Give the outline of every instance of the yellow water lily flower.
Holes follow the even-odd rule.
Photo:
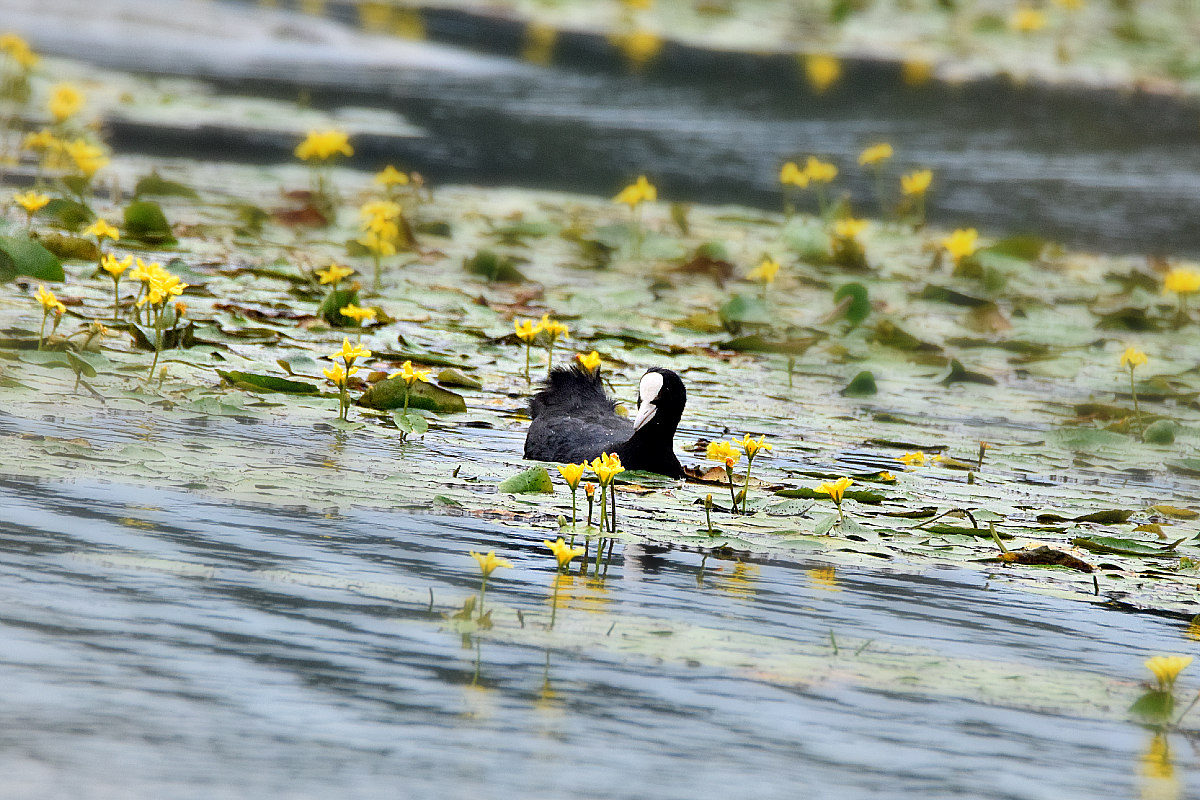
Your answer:
[[[0,52],[6,53],[20,68],[27,71],[37,64],[39,59],[27,42],[15,33],[6,33],[0,36]]]
[[[625,470],[619,457],[614,454],[603,453],[597,458],[592,460],[589,466],[596,475],[602,489],[607,487],[617,475]]]
[[[569,335],[569,329],[567,325],[550,319],[549,314],[544,314],[540,322],[538,327],[548,335],[553,340],[561,336],[565,337]]]
[[[43,285],[40,284],[35,294],[35,298],[46,313],[50,312],[61,313],[65,312],[65,307],[57,298],[53,292],[49,290]]]
[[[342,130],[331,129],[322,131],[316,130],[310,131],[302,142],[295,149],[294,153],[297,158],[307,161],[312,160],[327,161],[337,155],[353,156],[354,151],[349,142],[348,134]]]
[[[347,365],[351,365],[357,359],[366,359],[371,357],[371,351],[357,344],[352,345],[348,337],[344,337],[343,343],[340,351],[333,354],[332,358],[341,358]]]
[[[898,459],[907,466],[922,466],[926,463],[927,457],[926,453],[918,451],[907,453]]]
[[[819,493],[828,494],[834,502],[840,506],[846,489],[853,484],[853,480],[847,477],[842,477],[832,483],[823,483],[815,490]]]
[[[89,179],[100,169],[110,163],[103,148],[84,139],[78,138],[65,144],[63,148],[66,154],[74,164],[76,169],[85,177]]]
[[[1176,267],[1168,272],[1164,277],[1164,291],[1170,292],[1182,295],[1194,293],[1200,290],[1200,270],[1190,269],[1182,267]]]
[[[373,221],[398,219],[404,211],[399,204],[389,200],[375,200],[363,204],[359,209],[360,217],[369,224]]]
[[[1046,19],[1044,12],[1030,6],[1022,5],[1015,10],[1009,20],[1009,26],[1015,31],[1021,33],[1033,33],[1045,27]]]
[[[940,244],[954,259],[956,263],[969,256],[973,255],[978,249],[978,232],[973,228],[957,229],[951,234],[941,240]]]
[[[369,231],[356,241],[373,254],[379,256],[388,256],[395,255],[398,251],[394,239],[394,235],[390,236],[374,231]]]
[[[706,458],[717,462],[724,463],[727,467],[731,467],[739,461],[741,457],[741,452],[734,443],[726,441],[713,441],[708,443],[706,450]]]
[[[1127,348],[1122,354],[1120,360],[1121,367],[1132,369],[1138,366],[1146,364],[1148,359],[1144,352],[1132,346]]]
[[[627,204],[632,208],[636,208],[644,202],[653,202],[657,200],[657,188],[649,182],[645,175],[639,175],[635,183],[628,185],[614,198],[614,202]]]
[[[360,325],[365,321],[375,319],[376,315],[376,309],[367,307],[360,307],[351,303],[339,309],[339,313],[344,316],[353,320]]]
[[[833,55],[823,54],[812,54],[806,57],[804,65],[806,77],[811,88],[818,93],[823,92],[835,83],[841,75],[842,70],[840,62]]]
[[[745,434],[743,440],[738,443],[747,455],[748,459],[752,459],[761,451],[765,451],[769,452],[773,449],[772,445],[764,442],[765,435],[761,436],[756,440],[749,434]]]
[[[1155,677],[1160,687],[1165,690],[1171,690],[1178,676],[1194,660],[1192,656],[1171,655],[1169,656],[1156,656],[1149,659],[1145,662],[1145,666]]]
[[[316,271],[320,284],[324,285],[332,283],[336,284],[341,280],[353,274],[355,270],[346,266],[340,265],[336,263],[331,263],[326,269]]]
[[[27,134],[22,141],[22,148],[35,152],[42,152],[44,153],[57,148],[62,145],[62,141],[48,128],[44,128],[37,132]]]
[[[410,386],[417,382],[429,382],[430,370],[420,370],[414,369],[412,362],[407,359],[402,366],[400,375],[406,384]]]
[[[116,241],[120,238],[119,230],[104,219],[100,218],[82,232],[86,235],[93,236],[100,241],[106,238]]]
[[[868,227],[868,223],[866,219],[845,218],[835,220],[834,227],[834,234],[838,239],[851,240],[855,239]]]
[[[497,557],[493,551],[489,552],[485,555],[474,551],[469,551],[469,553],[477,562],[484,578],[489,577],[492,572],[498,568],[512,568],[513,564],[506,559]]]
[[[756,267],[747,274],[747,279],[753,281],[765,284],[769,284],[773,283],[781,266],[777,261],[768,256]]]
[[[132,265],[133,257],[128,255],[123,259],[118,259],[114,254],[106,253],[101,257],[100,268],[115,278],[119,277]]]
[[[929,188],[931,184],[933,176],[932,170],[925,169],[916,171],[903,175],[900,180],[902,193],[906,196],[917,196],[925,194]]]
[[[51,87],[51,92],[47,107],[57,123],[61,123],[78,113],[84,102],[84,96],[78,88],[69,83],[59,83]]]
[[[788,161],[781,167],[779,179],[781,184],[795,186],[803,189],[809,185],[810,179],[807,173],[803,170],[794,162]]]
[[[50,201],[50,197],[32,190],[24,193],[14,195],[13,200],[31,216],[46,206]]]
[[[558,465],[557,468],[571,490],[575,492],[588,464],[578,463],[580,464],[568,464]]]
[[[576,354],[576,360],[586,371],[594,373],[598,371],[602,362],[601,356],[594,350],[587,354]]]
[[[813,156],[809,156],[806,162],[805,173],[811,182],[822,183],[830,183],[838,176],[838,169],[836,165],[831,162],[825,162]]]
[[[409,176],[405,173],[396,169],[393,165],[389,164],[380,172],[375,175],[374,182],[389,188],[396,186],[408,185],[410,182]]]
[[[539,335],[543,327],[532,320],[524,320],[514,319],[514,329],[517,336],[520,340],[529,343],[533,341]]]
[[[573,559],[584,554],[585,550],[583,547],[573,547],[565,543],[564,539],[560,537],[557,541],[543,540],[544,545],[549,548],[556,559],[558,566],[560,570],[568,566]]]
[[[348,373],[341,364],[334,364],[332,367],[323,369],[323,373],[328,380],[340,387],[344,385],[348,377],[353,375],[358,371],[358,367],[351,367]]]
[[[888,143],[879,143],[865,148],[859,156],[858,161],[859,165],[873,165],[881,163],[894,155],[893,147]]]

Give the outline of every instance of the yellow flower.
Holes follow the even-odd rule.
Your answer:
[[[114,255],[110,253],[106,253],[101,257],[100,267],[106,272],[115,278],[121,276],[125,270],[129,268],[132,263],[133,257],[128,255],[123,259],[119,259]]]
[[[368,202],[362,205],[359,210],[361,218],[370,226],[374,225],[373,229],[377,229],[381,221],[398,219],[402,214],[403,210],[399,204],[388,200],[378,200]]]
[[[929,188],[931,184],[933,175],[932,170],[926,169],[912,172],[901,177],[901,189],[903,194],[907,196],[912,196],[923,195]]]
[[[1120,364],[1123,369],[1127,367],[1131,370],[1136,367],[1147,363],[1147,357],[1145,353],[1132,346],[1125,349],[1120,359]]]
[[[307,161],[315,159],[325,161],[337,155],[353,156],[354,151],[349,142],[348,134],[339,130],[331,129],[322,131],[310,131],[304,141],[296,147],[294,153],[297,158]]]
[[[1054,0],[1055,4],[1068,11],[1074,11],[1081,10],[1085,5],[1084,0]]]
[[[43,152],[51,150],[60,144],[60,140],[48,128],[44,128],[36,133],[27,134],[22,141],[22,147],[35,152]]]
[[[843,218],[835,221],[834,226],[834,234],[839,239],[851,240],[856,239],[866,228],[868,223],[865,219]]]
[[[186,315],[187,309],[187,304],[182,301],[176,301],[173,306],[177,316],[181,318]]]
[[[116,241],[120,238],[119,230],[103,219],[98,219],[90,226],[83,231],[85,235],[95,236],[98,240],[102,240],[106,238]]]
[[[74,163],[77,170],[86,177],[90,178],[100,169],[107,165],[109,161],[102,148],[83,139],[79,138],[65,144],[64,149],[67,155]]]
[[[587,354],[576,354],[576,360],[583,368],[589,372],[597,372],[601,366],[602,360],[599,354],[594,350]]]
[[[574,547],[567,545],[561,537],[554,542],[547,540],[542,541],[551,551],[555,557],[560,570],[568,566],[573,559],[580,556],[584,553],[584,547]]]
[[[188,285],[175,276],[163,269],[156,263],[150,266],[157,268],[146,278],[147,293],[138,300],[137,304],[139,308],[147,304],[154,306],[164,304],[172,298],[181,295]]]
[[[40,284],[35,294],[35,298],[47,314],[50,312],[61,313],[65,312],[65,307],[57,298],[52,291],[48,290],[44,285]]]
[[[396,254],[397,250],[394,240],[394,236],[389,236],[376,232],[372,231],[366,233],[363,237],[359,238],[358,242],[371,252],[380,256],[388,256]]]
[[[1155,677],[1162,689],[1171,690],[1179,674],[1193,662],[1193,656],[1170,655],[1170,656],[1156,656],[1149,659],[1145,662],[1145,666]]]
[[[405,173],[398,170],[392,165],[389,164],[380,172],[375,175],[374,180],[377,183],[389,188],[399,185],[408,185],[410,181],[409,176]]]
[[[840,505],[845,491],[853,482],[850,478],[842,477],[832,483],[823,483],[815,490],[819,493],[828,494],[835,503]]]
[[[838,169],[836,165],[830,162],[824,162],[813,156],[809,156],[804,171],[810,181],[820,183],[829,183],[833,181],[838,174]]]
[[[635,208],[644,202],[653,202],[657,200],[657,188],[648,181],[645,175],[639,175],[636,182],[626,187],[614,198],[614,202],[628,204],[631,208]]]
[[[743,440],[738,443],[746,453],[748,459],[753,459],[760,450],[770,452],[773,448],[773,446],[764,442],[765,436],[760,436],[756,441],[750,434],[745,434]]]
[[[367,320],[373,320],[376,316],[376,312],[374,308],[364,307],[360,307],[351,303],[339,309],[340,314],[353,320],[360,325]]]
[[[779,270],[781,265],[773,259],[769,257],[765,257],[763,261],[755,268],[748,273],[747,279],[765,284],[769,284],[773,283]]]
[[[430,370],[420,370],[414,369],[411,361],[406,360],[402,366],[400,375],[409,387],[418,382],[430,382],[428,377]]]
[[[891,158],[894,154],[893,147],[888,143],[879,143],[865,148],[859,156],[858,161],[859,165],[874,165]]]
[[[615,476],[625,470],[619,457],[614,454],[603,453],[597,458],[590,462],[589,466],[596,475],[602,489],[607,487],[611,483]]]
[[[1200,270],[1177,267],[1168,272],[1164,279],[1164,291],[1172,292],[1178,294],[1188,294],[1200,291]]]
[[[60,83],[51,87],[51,95],[47,105],[48,109],[54,118],[56,122],[60,123],[73,116],[82,108],[84,101],[84,96],[76,87],[68,83]]]
[[[531,320],[524,320],[514,319],[514,327],[517,337],[522,341],[529,343],[533,341],[539,335],[542,330],[541,324],[536,324]]]
[[[907,453],[898,459],[907,466],[921,466],[926,463],[927,457],[925,453],[920,451]]]
[[[0,36],[0,51],[8,54],[18,66],[25,70],[29,70],[36,65],[38,58],[25,40],[13,33],[6,33]]]
[[[841,63],[834,57],[827,54],[811,54],[805,58],[805,74],[812,89],[818,93],[824,92],[838,80],[841,74]]]
[[[477,562],[484,578],[488,578],[494,570],[501,567],[508,568],[513,568],[512,563],[505,559],[496,557],[493,550],[485,555],[470,550],[469,553]]]
[[[724,441],[712,441],[707,445],[706,452],[706,458],[712,460],[723,463],[728,467],[731,467],[739,461],[741,457],[741,453],[736,447],[735,443]]]
[[[334,263],[331,263],[326,269],[316,271],[321,285],[336,283],[354,273],[354,269]]]
[[[139,256],[135,260],[135,265],[130,274],[131,279],[137,280],[148,283],[153,275],[163,271],[161,265],[157,262],[146,263]]]
[[[1014,11],[1009,20],[1010,27],[1015,31],[1021,33],[1031,33],[1043,29],[1046,23],[1045,14],[1041,11],[1028,6],[1020,6]]]
[[[348,376],[353,376],[359,369],[355,367],[351,367],[348,373],[341,364],[335,364],[331,367],[322,370],[326,378],[339,387],[346,383]]]
[[[46,206],[50,201],[50,197],[32,190],[25,193],[14,195],[13,199],[19,205],[29,214],[32,215]]]
[[[779,179],[781,184],[796,186],[800,188],[804,188],[808,186],[810,181],[809,176],[794,162],[788,161],[781,167]]]
[[[955,230],[952,234],[942,239],[941,244],[954,259],[956,263],[965,257],[973,255],[978,249],[978,232],[973,228]]]
[[[560,465],[556,467],[572,491],[576,490],[584,472],[588,465],[581,463],[579,464],[568,464]]]
[[[544,314],[538,326],[541,330],[545,331],[552,340],[562,336],[564,337],[569,336],[569,328],[564,324],[550,319],[548,314]]]
[[[893,474],[885,471],[878,474],[876,479],[883,482],[893,482],[896,480]]]
[[[352,345],[347,337],[344,338],[341,350],[332,354],[331,358],[341,358],[347,365],[351,365],[354,361],[360,358],[365,359],[370,358],[372,352],[359,345]]]

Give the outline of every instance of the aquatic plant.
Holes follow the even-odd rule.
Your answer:
[[[616,528],[616,498],[614,480],[617,475],[625,470],[618,455],[603,453],[588,465],[596,476],[600,489],[600,497],[601,507],[599,527],[603,532],[606,528],[606,523],[614,533]],[[605,496],[607,490],[611,496],[612,513],[610,518],[607,512],[608,503]]]
[[[312,173],[312,189],[315,199],[319,200],[328,211],[334,208],[330,192],[329,173],[335,160],[340,156],[352,157],[354,152],[347,133],[337,129],[310,130],[303,141],[298,144],[294,151],[295,157],[311,165]]]
[[[758,283],[761,285],[762,294],[765,300],[768,287],[774,282],[781,267],[779,263],[769,256],[766,256],[759,264],[746,275],[747,279]]]
[[[826,482],[817,487],[816,492],[829,495],[837,507],[838,521],[843,523],[844,519],[842,504],[844,493],[849,486],[853,484],[853,480],[847,477],[840,477],[833,483]]]
[[[37,350],[41,350],[45,339],[45,326],[48,316],[54,314],[54,319],[51,334],[55,331],[65,311],[65,305],[58,300],[54,293],[40,284],[35,294],[35,298],[41,307],[43,312]]]
[[[558,572],[562,572],[568,569],[572,560],[577,557],[581,556],[584,552],[584,547],[574,547],[566,543],[561,536],[556,541],[544,540],[543,544],[550,549],[556,560]]]
[[[894,153],[892,145],[888,143],[879,143],[866,147],[858,157],[858,165],[870,167],[874,175],[876,197],[880,214],[886,213],[886,193],[884,181],[885,173],[885,163],[893,157]]]
[[[327,268],[320,270],[316,272],[320,285],[331,285],[331,289],[336,291],[341,281],[353,274],[355,270],[346,266],[331,262]]]
[[[103,260],[103,246],[105,239],[109,239],[116,243],[120,238],[120,234],[118,229],[102,218],[98,218],[89,226],[82,233],[87,236],[92,236],[96,238],[98,254],[98,264]]]
[[[137,307],[147,306],[149,310],[155,334],[154,344],[155,352],[147,380],[151,380],[160,357],[163,343],[163,331],[168,320],[166,310],[173,298],[181,295],[188,285],[166,270],[157,262],[146,263],[139,258],[136,264],[144,276],[145,294],[137,300]]]
[[[396,418],[397,425],[405,435],[414,433],[419,434],[424,433],[428,428],[428,422],[422,415],[409,413],[409,406],[412,387],[417,383],[429,383],[429,370],[419,370],[414,368],[411,360],[406,360],[402,366],[400,376],[404,382],[405,388],[403,410]]]
[[[814,156],[809,156],[806,161],[804,172],[810,183],[816,189],[820,215],[825,216],[828,210],[828,205],[825,187],[837,178],[839,170],[835,163],[823,161]]]
[[[469,551],[469,555],[474,558],[478,565],[481,575],[481,583],[479,605],[479,618],[483,619],[487,582],[491,574],[498,568],[512,568],[513,564],[506,559],[497,557],[493,551],[489,551],[486,555],[473,551]]]
[[[804,68],[805,76],[809,85],[815,93],[823,93],[833,85],[840,78],[842,71],[841,65],[837,58],[830,54],[809,54],[804,61]]]
[[[657,200],[657,188],[649,182],[645,175],[639,175],[636,181],[623,189],[614,198],[614,202],[628,205],[631,211],[634,234],[634,259],[640,259],[641,247],[644,237],[644,232],[642,222],[642,205],[647,202],[653,202]]]
[[[733,467],[740,459],[742,454],[734,442],[722,441],[710,441],[706,448],[706,458],[723,464],[728,482],[731,498],[731,513],[738,513],[738,503],[734,486]]]
[[[1200,270],[1182,267],[1172,268],[1163,278],[1163,291],[1176,294],[1178,301],[1176,321],[1176,326],[1181,326],[1189,322],[1189,313],[1187,307],[1187,297],[1200,291]]]
[[[570,489],[572,494],[572,526],[576,525],[577,517],[576,504],[577,490],[582,476],[587,468],[587,464],[580,463],[578,464],[571,464],[559,465],[557,468]]]
[[[756,441],[750,434],[745,434],[743,440],[737,443],[747,457],[747,467],[741,503],[743,513],[745,513],[749,487],[752,464],[755,457],[761,451],[769,452],[773,449],[772,445],[764,442],[765,435],[760,436]]]
[[[1146,364],[1148,359],[1145,353],[1132,346],[1125,349],[1120,358],[1120,366],[1128,370],[1132,400],[1134,407],[1134,418],[1139,430],[1139,438],[1144,438],[1144,429],[1141,419],[1134,377],[1134,372],[1137,366]]]
[[[585,482],[583,486],[588,504],[588,514],[585,526],[590,527],[592,523],[592,519],[595,493],[597,488],[596,484],[589,482]]]
[[[940,241],[940,245],[949,253],[957,266],[965,259],[975,254],[979,248],[978,241],[978,233],[974,227],[964,229],[957,229]]]
[[[383,257],[394,255],[398,252],[398,243],[401,233],[401,222],[403,210],[399,204],[389,200],[368,202],[359,208],[360,214],[362,234],[357,241],[372,255],[374,266],[373,292],[378,292],[381,284],[381,266]]]
[[[59,83],[52,86],[46,106],[56,124],[61,124],[77,114],[82,108],[85,101],[84,95],[77,87],[69,83]]]
[[[1173,655],[1162,655],[1152,657],[1145,662],[1145,666],[1154,677],[1160,690],[1168,692],[1173,691],[1175,683],[1180,673],[1194,661],[1193,656]]]
[[[933,173],[931,169],[915,170],[900,177],[901,192],[907,202],[911,204],[917,225],[924,225],[926,212],[926,199],[928,191],[932,183]]]
[[[570,332],[568,326],[562,323],[552,320],[548,314],[544,314],[538,326],[541,333],[545,335],[548,356],[547,369],[548,376],[553,366],[553,352],[556,341],[560,337],[568,337]]]
[[[365,307],[361,307],[352,303],[337,309],[341,315],[350,319],[360,326],[364,323],[375,319],[377,315],[375,308]]]
[[[113,321],[119,321],[119,305],[120,301],[119,284],[122,274],[132,265],[133,259],[132,255],[127,255],[122,259],[118,259],[113,253],[103,253],[100,260],[100,268],[112,278],[114,287],[113,312]]]
[[[908,467],[925,465],[927,458],[927,454],[921,451],[915,451],[904,454],[897,459]]]
[[[599,372],[602,361],[601,356],[594,350],[586,354],[576,354],[575,359],[578,364],[586,371],[593,374]]]
[[[47,195],[31,190],[24,193],[14,195],[13,199],[26,213],[26,224],[27,228],[32,227],[32,220],[34,215],[48,204],[51,198]]]
[[[1015,9],[1009,18],[1009,27],[1016,32],[1023,34],[1034,33],[1044,28],[1046,24],[1046,18],[1044,12],[1029,5],[1022,4]]]
[[[804,189],[809,186],[810,180],[806,172],[793,161],[787,161],[782,165],[779,175],[779,181],[782,187],[784,215],[790,217],[795,211],[791,196],[793,188]]]
[[[342,364],[335,364],[333,368],[324,370],[325,376],[339,388],[339,419],[347,421],[350,402],[348,390],[348,381],[359,369],[354,365],[357,360],[371,358],[371,351],[359,345],[352,345],[349,339],[344,337],[341,349],[329,356],[334,359],[341,359]]]
[[[389,200],[398,202],[397,187],[409,186],[411,182],[409,175],[388,164],[385,168],[374,176],[374,183],[383,186]]]
[[[525,378],[528,384],[531,380],[530,373],[531,346],[543,329],[540,323],[536,323],[532,320],[522,320],[514,317],[514,329],[516,337],[525,344]]]

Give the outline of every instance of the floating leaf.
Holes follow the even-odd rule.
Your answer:
[[[1176,557],[1180,555],[1172,550],[1179,542],[1164,548],[1136,540],[1114,537],[1087,536],[1089,537],[1077,537],[1071,540],[1072,545],[1097,553],[1133,556],[1164,557]]]
[[[877,388],[874,376],[872,372],[864,370],[858,373],[841,392],[842,395],[853,397],[873,395],[877,393]]]
[[[463,261],[464,269],[471,274],[483,277],[490,282],[526,282],[526,277],[517,269],[515,260],[511,256],[502,255],[490,250],[479,250],[476,255]]]
[[[455,386],[474,389],[482,389],[482,382],[476,378],[465,374],[460,370],[454,367],[449,367],[440,371],[437,378],[440,385],[445,386]]]
[[[466,412],[466,403],[462,396],[429,383],[418,382],[408,387],[402,377],[396,376],[375,384],[359,398],[358,405],[379,410],[392,410],[404,407],[407,393],[409,408],[422,409],[441,413]]]
[[[134,196],[136,200],[146,196],[172,196],[198,200],[199,196],[193,189],[181,183],[162,178],[157,172],[153,171],[137,181],[134,190]]]
[[[857,326],[869,315],[871,308],[867,289],[863,284],[855,282],[842,285],[835,293],[834,298],[835,302],[841,303],[847,300],[843,317],[850,323],[852,328]]]
[[[756,297],[740,294],[736,294],[719,309],[718,314],[722,324],[727,330],[734,334],[738,333],[743,325],[770,325],[774,320],[774,316],[764,301]]]
[[[408,434],[417,435],[421,435],[428,431],[429,423],[427,419],[419,413],[409,412],[408,413],[396,414],[394,420],[398,428]]]
[[[215,370],[223,380],[238,388],[256,391],[278,393],[311,395],[320,393],[319,387],[305,382],[295,381],[275,376],[236,371]]]
[[[1143,438],[1147,443],[1161,445],[1169,445],[1174,443],[1179,426],[1175,421],[1164,419],[1160,419],[1147,426],[1143,434]]]
[[[1059,566],[1090,573],[1095,571],[1094,567],[1081,559],[1068,553],[1044,545],[1033,548],[1003,553],[997,559],[1003,562],[1032,566]]]
[[[964,382],[977,383],[987,385],[996,385],[996,379],[978,372],[968,370],[956,359],[952,359],[950,365],[950,372],[946,377],[942,379],[941,384],[947,386],[959,382]]]
[[[154,201],[136,200],[127,205],[124,214],[124,237],[151,244],[162,244],[174,241],[170,225],[160,206]]]
[[[1194,510],[1163,504],[1150,506],[1149,510],[1159,514],[1177,519],[1183,519],[1185,520],[1197,518],[1200,514]]]
[[[537,465],[500,482],[497,487],[497,492],[514,494],[525,493],[553,493],[554,489],[553,483],[547,469],[541,465]]]
[[[801,487],[790,489],[785,489],[774,492],[777,497],[829,500],[830,496],[825,493],[821,493],[807,487]],[[884,494],[868,490],[845,490],[844,498],[867,504],[880,504],[885,498]]]
[[[78,201],[65,198],[54,198],[39,213],[40,217],[53,220],[68,231],[77,232],[90,222],[95,219],[95,214],[90,207]]]
[[[36,241],[24,235],[17,234],[9,236],[0,236],[0,283],[9,281],[18,276],[26,276],[40,281],[60,282],[66,279],[61,263],[55,255]]]

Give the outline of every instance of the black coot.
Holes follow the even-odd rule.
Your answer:
[[[671,370],[655,368],[645,373],[640,382],[637,413],[632,422],[615,414],[615,403],[604,391],[599,375],[575,366],[555,368],[540,391],[531,399],[530,410],[532,420],[525,443],[525,458],[554,462],[575,463],[592,460],[603,453],[617,454],[627,469],[649,471],[677,478],[685,476],[673,449],[673,438],[686,403],[685,387],[679,376]]]

